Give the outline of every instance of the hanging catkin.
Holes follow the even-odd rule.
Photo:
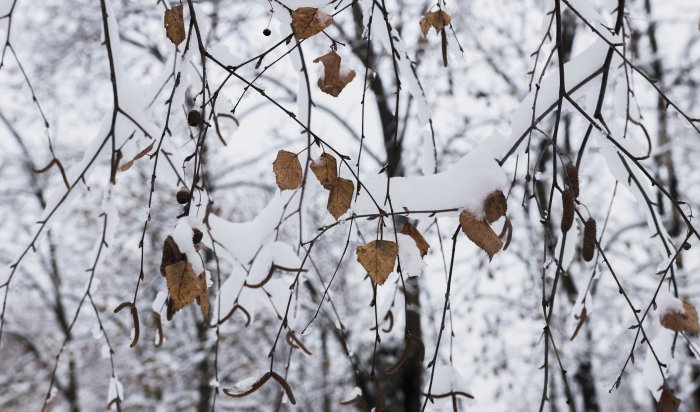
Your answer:
[[[590,261],[593,259],[596,243],[596,239],[597,235],[596,230],[596,221],[591,217],[585,222],[583,239],[582,256],[585,261]]]
[[[571,228],[573,223],[575,207],[574,198],[572,191],[568,188],[562,191],[562,198],[563,210],[560,228],[563,233],[568,232]]]
[[[580,193],[579,184],[579,179],[577,167],[573,164],[569,164],[566,168],[566,172],[565,181],[566,185],[572,190],[573,196],[576,200],[578,198]]]

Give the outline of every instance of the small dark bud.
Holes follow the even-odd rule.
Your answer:
[[[196,228],[193,228],[193,242],[194,244],[198,244],[202,241],[203,237],[203,232]]]
[[[270,36],[271,34],[271,30],[269,28],[265,28],[263,31],[263,34],[266,36]]]
[[[188,124],[193,127],[198,126],[201,124],[202,118],[201,113],[197,110],[191,110],[187,116]]]
[[[190,198],[190,192],[187,188],[182,188],[177,192],[176,197],[178,203],[183,205],[188,203]]]

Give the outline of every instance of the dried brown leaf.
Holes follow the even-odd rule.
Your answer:
[[[330,191],[337,178],[337,161],[330,153],[323,153],[319,159],[311,163],[310,168],[323,187]]]
[[[507,210],[507,204],[505,196],[501,190],[497,190],[492,192],[488,195],[484,201],[484,212],[488,223],[492,223],[504,216]]]
[[[424,38],[427,37],[430,27],[434,27],[437,33],[439,33],[443,30],[445,26],[449,25],[451,20],[451,16],[447,13],[441,10],[440,10],[433,12],[434,11],[429,11],[421,18],[419,22],[422,34],[423,34]]]
[[[502,243],[498,236],[493,230],[486,220],[478,218],[466,209],[460,213],[459,219],[462,229],[469,239],[488,254],[489,260],[502,248]]]
[[[375,240],[363,246],[356,247],[357,259],[367,272],[371,279],[379,285],[383,285],[389,275],[393,270],[398,254],[398,246],[394,241],[380,240]]]
[[[170,41],[177,46],[185,40],[185,32],[183,14],[183,5],[177,5],[168,10],[165,10],[164,19],[164,25],[166,30],[166,34]]]
[[[337,220],[350,208],[354,191],[354,183],[350,180],[342,178],[336,178],[335,182],[331,188],[329,194],[327,206],[327,209],[336,220]]]
[[[422,258],[426,255],[430,246],[429,244],[422,235],[412,224],[407,221],[403,226],[400,233],[410,236],[415,241],[418,248]]]
[[[292,12],[292,28],[297,39],[304,39],[313,36],[328,27],[333,23],[333,17],[319,9],[310,7],[300,7]]]
[[[191,263],[185,260],[174,263],[165,267],[167,286],[170,297],[170,303],[169,312],[173,314],[190,303],[202,293],[199,281],[195,275]]]
[[[338,96],[345,86],[355,78],[356,74],[354,70],[346,70],[341,72],[341,58],[334,50],[329,53],[319,57],[314,60],[314,64],[320,62],[324,65],[324,74],[319,78],[317,83],[319,88],[324,92],[334,97]]]
[[[153,142],[141,151],[135,156],[130,160],[126,162],[120,166],[120,170],[123,172],[127,171],[132,166],[135,161],[143,157],[149,153],[152,149],[155,143],[155,141],[153,141]]]
[[[676,398],[674,394],[670,389],[664,388],[661,395],[659,399],[658,408],[659,412],[677,412],[679,409],[681,403],[680,399]]]
[[[678,332],[686,332],[692,335],[697,335],[699,330],[698,315],[694,306],[687,302],[683,302],[684,313],[679,313],[673,312],[664,314],[660,319],[661,325],[666,328]]]
[[[298,156],[294,153],[280,149],[273,163],[273,171],[276,176],[276,183],[281,190],[292,189],[296,189],[301,185],[302,179],[302,168]]]

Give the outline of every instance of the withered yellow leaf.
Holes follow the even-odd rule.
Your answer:
[[[350,180],[342,178],[336,178],[336,179],[330,190],[327,205],[327,209],[336,220],[346,212],[350,208],[354,191],[354,183]]]
[[[419,231],[410,223],[406,221],[403,226],[400,233],[410,236],[415,242],[419,250],[422,258],[426,255],[430,246],[429,244]]]
[[[292,28],[297,39],[304,39],[315,35],[331,25],[333,21],[333,17],[319,9],[310,7],[300,7],[292,12]]]
[[[320,62],[324,65],[324,73],[318,80],[317,85],[322,91],[334,97],[337,97],[347,84],[351,82],[355,78],[356,74],[354,70],[345,70],[341,71],[341,57],[334,51],[332,51],[327,54],[319,57],[314,60],[314,64]]]
[[[486,219],[488,223],[492,223],[496,221],[501,217],[504,216],[507,210],[507,204],[505,196],[502,191],[498,190],[492,192],[488,195],[484,201],[484,211]]]
[[[393,270],[398,254],[398,246],[394,241],[379,240],[375,240],[363,246],[356,247],[357,260],[364,268],[372,280],[379,285],[383,285],[389,275]]]
[[[698,315],[694,306],[687,302],[683,302],[684,313],[669,312],[660,317],[660,322],[663,327],[678,332],[686,332],[692,335],[697,335],[699,330]]]
[[[200,292],[196,299],[196,303],[200,306],[202,312],[205,320],[208,321],[209,311],[208,284],[207,285],[205,272],[202,272],[198,277]]]
[[[200,283],[194,273],[192,265],[188,261],[184,260],[169,265],[165,267],[167,286],[171,301],[171,309],[169,306],[169,313],[173,314],[190,303],[201,294]]]
[[[480,219],[473,215],[472,213],[465,209],[460,214],[459,218],[462,229],[469,239],[488,254],[489,260],[502,248],[502,242],[485,219]]]
[[[166,30],[166,34],[170,41],[177,46],[185,40],[185,32],[183,16],[183,5],[177,5],[165,11],[164,18],[164,25]]]
[[[334,156],[328,153],[323,153],[319,159],[312,162],[310,166],[311,170],[324,188],[330,191],[337,178],[337,162]]]
[[[281,190],[292,189],[296,189],[301,185],[302,179],[302,168],[298,156],[294,153],[283,150],[279,150],[276,158],[273,163],[273,171],[276,176],[276,183]]]
[[[439,10],[434,12],[433,11],[429,11],[420,19],[419,24],[424,38],[427,37],[430,27],[435,28],[436,32],[440,33],[451,21],[451,16],[447,13],[441,10]]]

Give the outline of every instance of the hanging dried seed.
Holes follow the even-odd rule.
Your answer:
[[[563,210],[560,228],[563,233],[568,232],[571,228],[574,220],[575,208],[574,198],[573,194],[571,190],[567,188],[562,193],[562,198]]]
[[[193,127],[199,126],[201,124],[202,118],[201,113],[197,110],[191,110],[187,116],[188,124]]]
[[[596,243],[596,239],[597,235],[596,230],[596,221],[591,217],[585,222],[584,229],[583,243],[582,254],[583,259],[588,262],[593,259]]]
[[[186,188],[182,188],[177,192],[176,197],[176,199],[179,204],[187,204],[190,198],[190,191]]]

